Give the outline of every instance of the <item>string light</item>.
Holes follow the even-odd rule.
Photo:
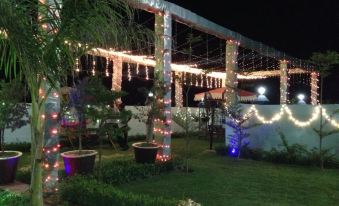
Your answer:
[[[132,77],[131,76],[131,68],[130,63],[126,64],[128,65],[128,81],[131,81]]]
[[[139,64],[137,62],[136,67],[136,76],[140,75],[139,74]]]
[[[109,69],[108,71],[109,67],[110,58],[107,58],[106,61],[106,70],[105,71],[106,77],[109,77]]]
[[[96,67],[96,63],[95,58],[93,55],[92,69],[92,75],[95,76],[96,70],[95,72]]]
[[[76,58],[75,61],[76,68],[75,69],[76,72],[80,72],[79,59],[80,58]]]
[[[300,127],[304,127],[309,126],[316,120],[319,118],[321,109],[322,109],[323,117],[333,126],[337,128],[339,128],[339,121],[337,121],[331,118],[331,116],[327,114],[327,110],[319,105],[315,107],[309,119],[305,121],[301,121],[295,118],[293,115],[292,111],[286,105],[282,105],[279,113],[274,114],[272,118],[271,119],[267,119],[259,114],[258,110],[255,105],[252,105],[247,112],[246,112],[244,116],[247,117],[251,116],[252,112],[253,113],[259,121],[264,124],[271,124],[278,121],[282,118],[284,114],[286,114],[288,119],[293,122],[296,126]]]
[[[146,80],[149,80],[149,69],[147,65],[145,66]]]

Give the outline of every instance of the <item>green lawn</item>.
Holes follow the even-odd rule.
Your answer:
[[[218,156],[215,153],[204,150],[208,147],[207,141],[194,140],[191,145],[193,157],[191,162],[194,172],[189,174],[185,174],[181,172],[176,172],[164,175],[147,180],[135,182],[120,186],[124,190],[139,193],[182,199],[188,197],[207,206],[242,205],[339,205],[339,170],[329,170],[321,171],[316,168],[285,165],[275,165],[268,163],[249,160],[245,160],[235,161],[229,158]],[[175,139],[173,145],[174,154],[183,154],[183,139]]]
[[[190,198],[201,203],[205,206],[242,205],[261,205],[317,205],[321,206],[325,205],[332,206],[339,205],[339,170],[328,170],[322,171],[318,168],[287,165],[275,165],[270,163],[248,160],[235,161],[230,158],[219,156],[213,152],[206,150],[210,144],[205,140],[193,140],[191,143],[191,165],[194,172],[187,174],[178,171],[144,180],[134,182],[119,186],[121,189],[132,192],[179,199]],[[132,149],[125,151],[115,151],[107,145],[104,150],[104,158],[108,159],[125,157],[130,158],[134,157]],[[172,149],[174,155],[182,156],[184,153],[184,139],[173,139]],[[26,153],[21,162],[21,166],[25,166],[29,165],[29,158]],[[63,164],[61,159],[60,163]]]

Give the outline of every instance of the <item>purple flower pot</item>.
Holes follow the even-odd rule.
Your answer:
[[[135,159],[137,163],[155,163],[156,158],[159,147],[158,145],[151,143],[141,142],[137,142],[139,143],[135,143],[132,145],[134,149]]]
[[[9,154],[5,156],[0,156],[0,184],[6,184],[14,182],[17,169],[17,167],[19,160],[22,155],[22,153],[18,151],[5,151],[5,152],[1,154]],[[13,152],[13,156],[12,154]]]
[[[93,150],[73,150],[75,151],[70,151],[62,153],[61,156],[63,157],[65,170],[67,176],[72,176],[76,174],[87,174],[92,172],[94,167],[96,154],[98,153],[97,151]]]

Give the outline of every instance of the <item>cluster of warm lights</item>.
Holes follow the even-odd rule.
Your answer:
[[[254,106],[256,105],[252,105],[249,109],[247,113],[246,112],[245,117],[247,117],[254,113],[254,114],[259,121],[264,124],[271,124],[280,120],[286,112],[288,119],[292,121],[295,125],[299,127],[303,127],[310,126],[312,122],[319,118],[321,109],[322,109],[322,113],[325,119],[333,126],[339,129],[339,125],[338,121],[334,120],[329,114],[328,116],[326,109],[321,107],[320,105],[316,106],[311,116],[308,120],[304,121],[299,120],[294,117],[292,111],[286,105],[282,105],[282,106],[279,113],[274,114],[272,118],[271,119],[267,119],[259,114],[258,109]]]

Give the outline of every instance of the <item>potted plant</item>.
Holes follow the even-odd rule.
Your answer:
[[[16,81],[8,83],[1,81],[0,84],[0,144],[1,148],[0,155],[0,184],[5,184],[10,183],[14,181],[18,163],[21,155],[22,157],[22,153],[18,151],[5,151],[4,139],[4,135],[5,129],[11,129],[12,133],[16,129],[20,128],[28,123],[28,114],[26,104],[21,104],[20,102],[22,95],[17,93],[23,90],[19,82]]]
[[[85,100],[86,99],[84,90],[83,86],[87,85],[81,81],[80,84],[68,89],[68,97],[65,102],[63,106],[63,111],[62,125],[65,129],[65,133],[71,138],[76,137],[78,138],[78,149],[65,152],[61,153],[62,158],[63,156],[65,171],[67,176],[72,176],[76,174],[86,174],[92,172],[94,167],[95,159],[98,152],[95,150],[84,150],[82,147],[82,138],[85,134],[87,125],[86,124],[85,110],[87,106]]]
[[[148,92],[143,93],[147,94],[145,105],[144,107],[136,107],[137,111],[138,109],[138,113],[133,116],[141,122],[145,123],[146,127],[146,141],[141,142],[137,142],[131,145],[134,149],[135,158],[136,162],[141,163],[155,163],[156,158],[159,147],[156,143],[155,143],[153,134],[154,128],[154,122],[155,118],[158,113],[158,110],[155,104],[155,100],[154,95],[152,91]]]
[[[114,92],[106,89],[100,79],[94,77],[87,79],[85,79],[78,85],[77,89],[72,88],[70,92],[70,101],[72,103],[65,108],[74,108],[73,111],[67,114],[77,113],[79,123],[74,127],[70,128],[68,134],[72,133],[78,137],[79,141],[79,146],[78,150],[69,151],[61,154],[63,158],[67,175],[71,176],[77,173],[81,173],[82,174],[91,172],[93,170],[96,156],[99,153],[99,168],[101,168],[102,144],[103,137],[108,136],[109,138],[116,137],[122,134],[124,129],[128,129],[125,127],[119,127],[119,125],[124,125],[132,114],[128,111],[122,110],[118,110],[112,106],[116,99],[121,97],[122,93]],[[99,136],[99,151],[93,150],[82,150],[82,136],[88,132],[88,126],[89,122],[95,123],[95,126],[90,130]],[[74,125],[74,121],[72,121],[70,125]]]

